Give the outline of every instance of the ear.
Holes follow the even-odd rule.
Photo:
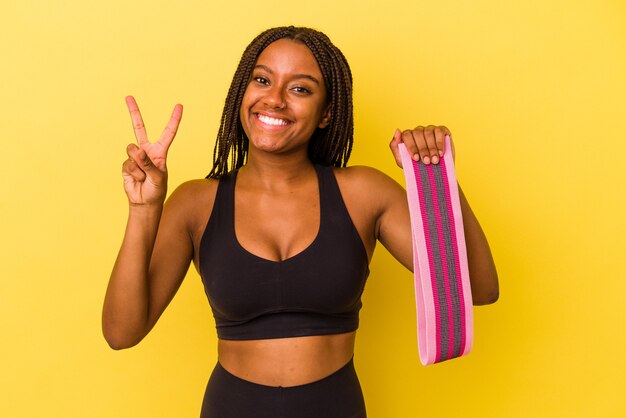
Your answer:
[[[318,128],[323,129],[328,126],[329,123],[332,115],[331,110],[331,105],[329,104],[326,109],[324,114],[321,119],[319,125],[318,123]]]

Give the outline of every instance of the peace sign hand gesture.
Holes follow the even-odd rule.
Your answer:
[[[164,202],[167,190],[167,175],[166,160],[168,150],[175,136],[182,117],[182,105],[178,104],[174,107],[170,120],[157,142],[153,143],[149,142],[144,124],[139,109],[135,100],[132,96],[126,96],[126,102],[133,124],[137,145],[129,144],[127,148],[128,159],[123,163],[122,174],[124,181],[124,188],[131,205],[159,205]]]

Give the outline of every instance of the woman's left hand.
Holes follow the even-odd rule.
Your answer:
[[[398,148],[399,143],[404,143],[408,151],[415,161],[421,161],[425,164],[437,164],[445,151],[445,136],[451,136],[450,130],[444,126],[438,126],[430,125],[425,127],[419,126],[414,129],[401,131],[397,128],[390,143],[390,147],[398,166],[402,167],[401,159]],[[454,146],[451,138],[452,155],[454,159]]]

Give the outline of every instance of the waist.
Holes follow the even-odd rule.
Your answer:
[[[353,356],[356,332],[339,334],[271,339],[257,340],[218,340],[218,355],[220,365],[227,371],[235,376],[253,383],[269,386],[279,386],[286,387],[306,384],[320,380],[330,375],[345,366]]]

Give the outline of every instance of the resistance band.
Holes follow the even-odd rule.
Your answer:
[[[473,320],[472,301],[462,217],[457,183],[451,149],[450,138],[446,135],[445,152],[439,163],[426,165],[413,160],[403,144],[399,145],[406,185],[410,213],[413,244],[414,277],[418,330],[418,344],[421,363],[427,365],[440,362],[468,354],[471,350],[473,339]]]

